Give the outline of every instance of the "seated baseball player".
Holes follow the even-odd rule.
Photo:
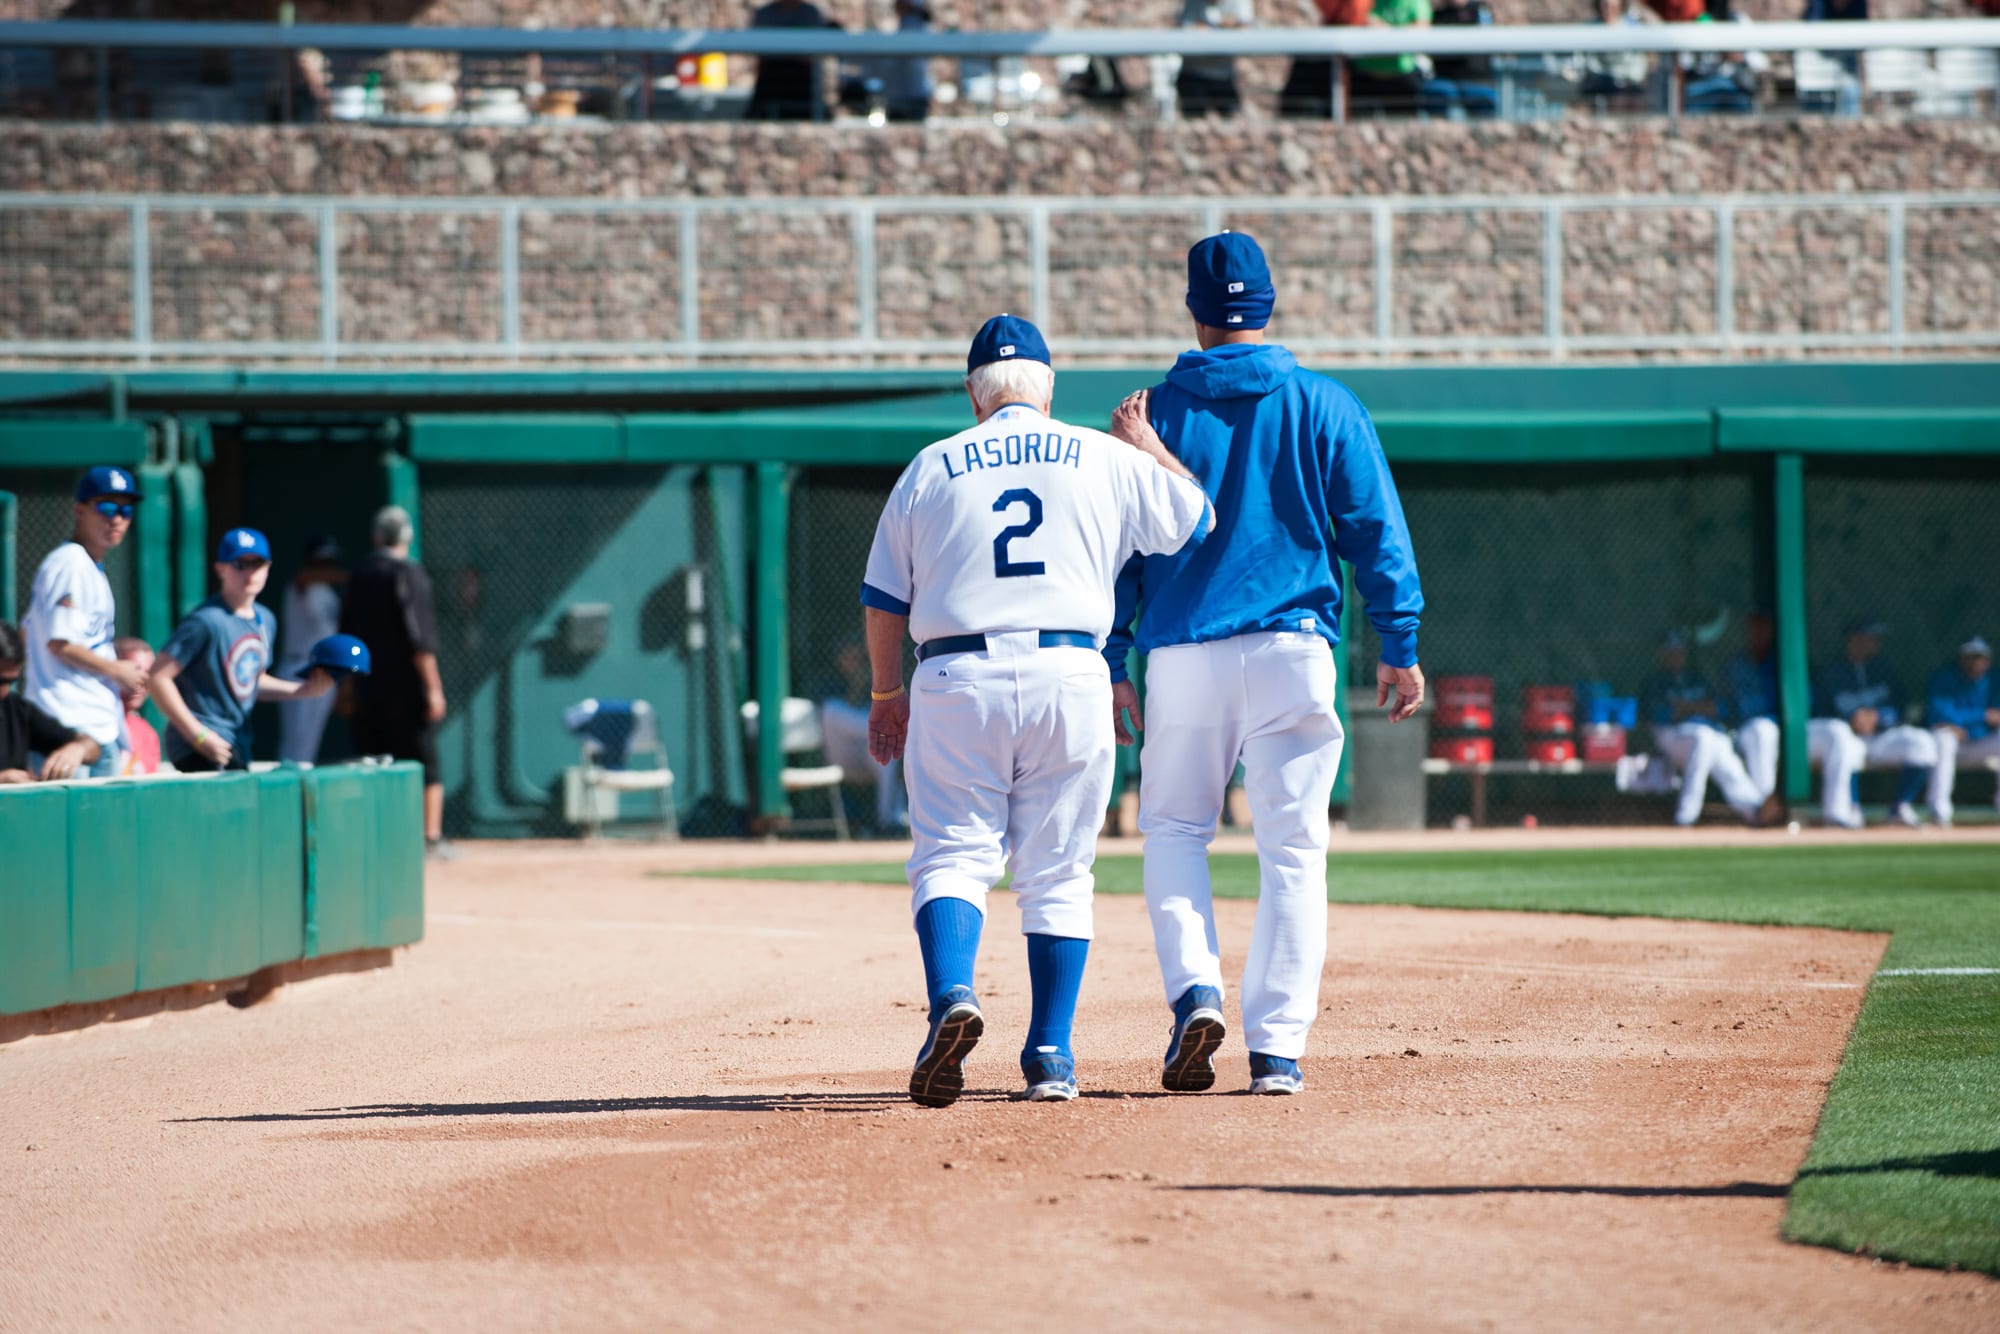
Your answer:
[[[1772,823],[1782,815],[1782,802],[1773,792],[1760,792],[1722,728],[1722,706],[1706,676],[1689,669],[1687,640],[1676,630],[1663,637],[1658,650],[1659,671],[1650,678],[1641,693],[1641,712],[1651,726],[1657,749],[1682,773],[1682,784],[1673,820],[1678,826],[1692,826],[1699,818],[1709,782],[1713,780],[1730,806],[1754,828]]]
[[[1811,761],[1837,767],[1850,777],[1864,767],[1902,767],[1892,818],[1913,828],[1921,822],[1914,806],[1938,760],[1938,745],[1929,731],[1902,723],[1903,694],[1896,676],[1877,659],[1885,625],[1866,618],[1850,623],[1844,633],[1844,657],[1822,666],[1812,681],[1813,716],[1807,729]],[[1828,773],[1826,823],[1859,829],[1864,821],[1849,780],[1844,778],[1836,787],[1833,774]]]
[[[1993,655],[1986,639],[1975,635],[1960,645],[1955,660],[1940,667],[1929,679],[1926,700],[1926,717],[1939,754],[1930,782],[1929,804],[1940,825],[1949,827],[1954,813],[1953,793],[1959,764],[1981,764],[2000,758],[2000,697],[1993,689],[1990,668]],[[2000,810],[2000,791],[1996,791],[1995,807]]]
[[[1214,518],[1204,493],[1163,449],[1144,450],[1051,417],[1054,377],[1045,340],[1030,322],[1006,314],[987,321],[971,344],[966,385],[978,425],[925,448],[900,475],[880,518],[861,591],[871,672],[870,750],[877,763],[903,759],[914,848],[907,870],[930,1010],[928,1031],[910,1078],[910,1096],[922,1106],[947,1107],[964,1091],[966,1059],[984,1033],[984,1019],[972,985],[989,890],[1010,869],[1027,945],[1033,1008],[1020,1059],[1028,1100],[1068,1100],[1078,1094],[1071,1030],[1092,928],[1092,864],[1114,765],[1110,678],[1101,650],[1111,625],[1114,576],[1132,554],[1176,551],[1205,535]],[[902,679],[904,635],[916,640],[917,671],[907,690]]]

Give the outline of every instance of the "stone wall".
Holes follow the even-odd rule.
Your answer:
[[[763,200],[785,208],[703,211],[694,222],[696,328],[707,343],[788,342],[803,356],[862,329],[860,202],[874,201],[875,332],[884,340],[957,342],[974,314],[1033,307],[1035,229],[1047,228],[1048,332],[1057,340],[1178,337],[1181,254],[1210,220],[1260,236],[1280,277],[1280,316],[1290,337],[1366,342],[1381,326],[1404,339],[1541,337],[1557,290],[1562,334],[1572,339],[1715,335],[1719,325],[1715,210],[1644,205],[1646,196],[1821,194],[1835,203],[1736,202],[1728,322],[1739,334],[1888,335],[1891,274],[1889,212],[1867,194],[2000,191],[2000,123],[1899,120],[1805,122],[1692,120],[1521,125],[1226,123],[1130,127],[1058,122],[1017,128],[636,126],[524,130],[0,125],[0,188],[60,194],[256,196],[243,207],[153,208],[147,221],[153,337],[163,341],[313,342],[321,329],[317,213],[284,207],[285,196],[450,200],[441,210],[338,211],[334,228],[339,336],[362,346],[497,341],[507,328],[501,277],[502,200],[517,205],[518,329],[528,343],[671,342],[684,329],[683,234],[678,214],[578,207],[590,201]],[[56,211],[0,207],[0,338],[115,339],[131,335],[130,224],[126,213],[84,201]],[[1918,333],[1993,332],[2000,324],[2000,208],[1941,201],[1907,207],[1903,267],[1907,330]],[[1501,197],[1521,202],[1395,210],[1384,242],[1393,280],[1387,312],[1376,309],[1377,223],[1370,211],[1297,211],[1283,201]],[[1606,201],[1566,212],[1559,237],[1548,234],[1540,201],[1582,195]],[[1042,218],[1026,206],[980,212],[975,201],[1055,201]],[[1557,283],[1544,268],[1552,239],[1562,259]]]

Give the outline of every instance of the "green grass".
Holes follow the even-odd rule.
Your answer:
[[[1883,970],[2000,966],[2000,846],[1897,844],[1758,848],[1339,854],[1331,861],[1330,898],[1336,902],[1469,909],[1564,912],[1892,932]],[[2000,1274],[2000,976],[1879,976],[1872,982],[1805,1162],[1793,1186],[1783,1232],[1791,1239],[1914,1263]],[[901,884],[900,864],[752,868],[723,874],[750,879]],[[1258,871],[1252,855],[1216,855],[1210,863],[1218,897],[1255,897]],[[1098,889],[1110,893],[1140,892],[1140,859],[1110,856],[1097,862]]]

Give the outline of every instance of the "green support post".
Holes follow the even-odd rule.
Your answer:
[[[0,619],[11,623],[17,620],[16,613],[15,592],[17,548],[17,499],[13,493],[0,490]]]
[[[757,525],[755,571],[757,643],[755,657],[755,686],[758,700],[757,775],[758,814],[767,821],[788,818],[790,813],[782,784],[782,707],[787,694],[788,644],[788,516],[791,473],[787,464],[762,460],[756,468]]]
[[[1335,687],[1335,711],[1344,735],[1349,733],[1348,678],[1354,662],[1353,647],[1360,630],[1359,603],[1354,583],[1352,566],[1341,561],[1344,585]],[[1345,805],[1351,800],[1351,744],[1343,747],[1342,761],[1336,775],[1331,797],[1332,804]]]
[[[1802,803],[1811,796],[1807,728],[1810,712],[1806,606],[1804,460],[1800,453],[1774,455],[1774,539],[1776,647],[1779,682],[1783,792],[1787,802]]]
[[[199,464],[188,462],[173,468],[172,482],[175,506],[174,529],[176,538],[173,555],[174,575],[174,596],[172,621],[178,621],[208,596],[208,575],[207,526],[204,478]]]
[[[385,504],[400,506],[410,515],[412,530],[409,557],[414,563],[422,560],[420,504],[420,491],[417,462],[400,453],[388,451],[382,457]]]
[[[135,525],[137,590],[137,634],[156,648],[166,642],[175,623],[174,589],[173,494],[174,470],[168,467],[147,465],[135,469],[143,493],[138,505]]]

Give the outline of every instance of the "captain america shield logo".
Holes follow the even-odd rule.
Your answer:
[[[230,689],[239,702],[249,702],[254,696],[268,659],[267,647],[261,634],[249,633],[241,636],[231,645],[226,656],[225,671]]]

